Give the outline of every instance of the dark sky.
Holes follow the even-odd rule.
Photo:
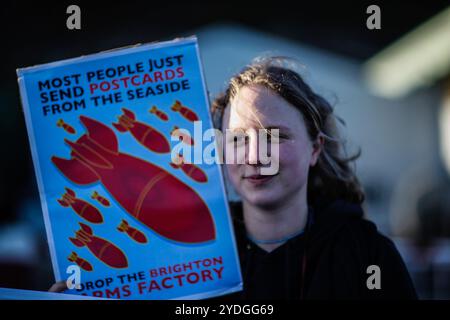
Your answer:
[[[448,1],[437,0],[412,3],[408,1],[356,1],[352,2],[336,1],[207,1],[203,2],[183,1],[169,1],[93,1],[87,2],[65,1],[55,4],[38,1],[27,3],[12,1],[3,5],[1,17],[3,40],[8,46],[8,52],[13,56],[6,62],[21,65],[32,62],[41,63],[49,58],[58,57],[67,50],[67,57],[110,48],[111,45],[120,46],[157,39],[164,40],[180,35],[205,24],[216,22],[236,22],[307,43],[359,59],[366,59],[400,36],[446,7]],[[68,31],[65,26],[66,16],[65,9],[70,4],[79,4],[82,10],[82,31]],[[367,16],[366,9],[369,4],[378,4],[381,8],[382,30],[372,31],[365,27]]]

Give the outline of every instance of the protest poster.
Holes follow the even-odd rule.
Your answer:
[[[80,287],[72,289],[66,293],[108,298],[131,299],[199,299],[221,295],[241,290],[242,282],[236,245],[220,167],[216,162],[191,161],[196,156],[201,158],[206,149],[214,151],[214,139],[204,142],[201,132],[213,128],[196,36],[170,41],[134,46],[17,70],[19,85],[55,277],[56,281],[68,278],[67,269],[76,264],[80,271]]]

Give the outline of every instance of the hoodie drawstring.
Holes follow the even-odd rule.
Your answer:
[[[245,253],[245,264],[246,264],[245,268],[243,282],[244,280],[244,287],[247,283],[247,288],[244,288],[244,292],[248,292],[248,284],[250,283],[249,278],[250,269],[251,265],[251,260],[252,253],[251,246],[247,241]]]
[[[300,300],[304,300],[305,298],[305,294],[304,290],[306,284],[306,280],[305,275],[306,277],[307,261],[308,258],[307,253],[308,244],[310,229],[314,222],[314,212],[312,207],[308,207],[308,214],[307,225],[306,227],[304,236],[305,236],[303,249],[302,256],[301,267],[300,288]]]
[[[285,276],[285,280],[286,286],[285,284],[286,292],[285,290],[286,299],[289,299],[290,287],[289,275],[290,275],[289,269],[290,265],[290,242],[288,241],[286,245],[287,245],[286,252],[286,260],[285,273],[284,278]]]

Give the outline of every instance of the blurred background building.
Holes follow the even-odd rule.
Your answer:
[[[374,221],[382,232],[393,238],[405,261],[421,298],[450,299],[450,8],[447,1],[412,3],[376,2],[381,10],[381,30],[369,30],[366,25],[368,2],[359,4],[327,3],[319,1],[291,4],[280,2],[246,4],[232,3],[160,3],[126,1],[122,4],[102,3],[79,3],[82,14],[82,30],[69,32],[66,27],[66,7],[73,3],[47,4],[4,4],[0,13],[3,52],[0,64],[0,130],[3,145],[0,162],[0,287],[45,290],[53,283],[53,278],[38,193],[18,90],[15,69],[133,44],[163,40],[195,34],[198,38],[209,93],[212,98],[225,87],[226,80],[258,55],[287,55],[295,58],[305,66],[301,73],[311,85],[334,105],[336,113],[346,121],[345,133],[350,151],[361,148],[362,156],[356,163],[356,171],[362,182],[367,196],[365,206],[368,218]]]

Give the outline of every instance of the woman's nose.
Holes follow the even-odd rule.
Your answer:
[[[246,159],[246,164],[254,165],[258,165],[260,164],[259,153],[259,143],[258,134],[253,131],[248,133],[248,140],[245,159]]]

